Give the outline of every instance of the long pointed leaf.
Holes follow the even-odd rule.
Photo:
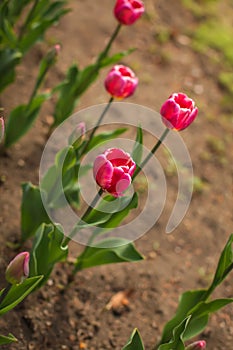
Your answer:
[[[40,282],[42,280],[43,276],[33,276],[35,277],[28,278],[25,280],[20,284],[12,286],[6,297],[5,297],[0,306],[0,315],[2,315],[6,313],[20,303],[27,295],[31,293]],[[1,293],[3,292],[2,290]]]
[[[130,338],[127,343],[122,349],[123,350],[143,350],[145,349],[139,332],[137,329],[134,329],[133,333],[132,333]]]

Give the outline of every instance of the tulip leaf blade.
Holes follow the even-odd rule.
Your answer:
[[[33,276],[38,274],[42,274],[43,278],[40,282],[38,286],[39,287],[46,282],[55,264],[60,261],[64,261],[67,257],[68,253],[68,246],[63,247],[62,244],[64,237],[64,235],[60,226],[61,225],[42,224],[38,229],[35,235],[33,245],[30,254],[31,257],[29,266],[30,276]]]
[[[41,197],[41,193],[39,187],[35,186],[30,183],[23,183],[22,186],[22,191],[23,193],[21,207],[21,222],[22,240],[24,241],[33,236],[35,232],[42,223],[50,223],[50,219],[44,207]]]
[[[87,247],[81,255],[77,259],[75,266],[75,273],[79,270],[96,266],[114,263],[129,262],[134,262],[138,261],[143,260],[143,256],[139,253],[135,247],[129,240],[121,238],[108,238],[103,240],[102,240],[97,243],[92,247]]]
[[[0,336],[0,345],[2,345],[9,344],[13,342],[17,342],[17,338],[15,338],[13,334],[9,333],[7,336],[1,335]]]
[[[123,350],[145,350],[139,331],[136,329],[135,328],[130,337],[130,338],[126,344],[122,349]]]
[[[133,149],[132,153],[132,157],[135,162],[137,165],[138,167],[141,162],[142,157],[143,153],[143,131],[140,125],[139,125],[137,129],[137,133],[136,138]]]
[[[114,131],[104,132],[93,137],[88,146],[86,150],[85,149],[85,153],[89,152],[92,149],[98,146],[98,145],[115,138],[118,136],[122,134],[128,130],[127,128],[119,128],[115,130]]]
[[[43,278],[43,274],[41,277],[41,275],[39,276],[34,276],[26,279],[20,284],[13,285],[10,289],[8,293],[2,302],[0,306],[0,315],[2,315],[6,313],[12,309],[17,305],[29,294],[35,289]],[[3,289],[0,293],[0,295],[1,295],[4,290]]]

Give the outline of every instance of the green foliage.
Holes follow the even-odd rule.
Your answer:
[[[1,78],[0,87],[0,91],[4,89],[9,84],[13,82],[15,78],[15,68],[21,61],[26,52],[40,40],[43,39],[44,35],[48,28],[57,22],[62,16],[66,14],[69,10],[65,8],[67,1],[39,0],[24,0],[20,1],[14,0],[3,0],[0,5],[0,72]],[[21,30],[18,32],[19,22]],[[32,7],[26,7],[30,3]]]
[[[114,211],[109,213],[108,210],[109,205],[109,201],[113,201],[116,199],[111,196],[106,196],[100,203],[97,208],[92,210],[90,214],[84,219],[85,223],[82,222],[80,227],[93,225],[94,226],[98,226],[94,235],[98,235],[118,226],[122,222],[124,218],[128,216],[130,210],[137,208],[138,202],[138,196],[136,192],[132,197],[125,196],[118,199],[118,207],[116,204],[114,207]]]
[[[76,272],[83,269],[101,265],[114,263],[129,262],[136,262],[144,259],[140,253],[139,253],[131,242],[125,239],[121,238],[109,238],[104,240],[99,241],[94,247],[87,247],[81,255],[77,259],[74,272]]]
[[[27,132],[36,118],[41,108],[43,103],[49,98],[49,94],[40,94],[35,97],[30,103],[25,105],[21,105],[15,108],[10,114],[8,121],[6,125],[5,147],[10,147],[14,143]]]
[[[53,116],[54,116],[54,127],[60,124],[71,115],[78,101],[81,96],[94,81],[95,81],[99,74],[100,69],[113,64],[117,62],[125,56],[129,54],[133,51],[131,48],[130,50],[121,52],[114,55],[110,57],[104,56],[101,59],[101,61],[98,60],[93,64],[86,66],[84,69],[80,70],[76,64],[71,66],[68,70],[65,78],[63,82],[54,88],[54,92],[58,92],[58,98]]]
[[[15,78],[15,68],[19,63],[22,57],[21,51],[9,48],[4,48],[6,49],[0,49],[0,74],[1,78],[0,83],[0,92],[9,84],[13,82]]]
[[[187,340],[193,337],[203,331],[208,322],[209,316],[212,312],[215,312],[226,305],[233,302],[233,299],[217,299],[209,302],[208,299],[216,287],[223,282],[223,281],[233,268],[233,253],[232,249],[233,239],[233,233],[229,238],[221,254],[217,267],[213,281],[208,289],[189,291],[183,293],[180,299],[176,314],[169,322],[165,325],[160,343],[161,344],[167,343],[171,338],[173,331],[185,318],[189,317],[189,321],[185,327],[185,331],[183,335],[183,339]],[[164,350],[163,348],[159,348],[159,350]]]
[[[41,184],[41,188],[44,193],[44,199],[46,200],[46,204],[48,208],[53,209],[62,207],[66,205],[66,200],[75,207],[79,207],[79,192],[78,177],[80,165],[77,159],[75,150],[73,146],[68,146],[58,152],[56,156],[54,165],[48,169],[42,180]]]
[[[132,153],[132,157],[135,162],[137,165],[138,167],[141,162],[142,157],[143,153],[143,132],[141,126],[139,126],[138,125],[136,138]]]
[[[223,307],[233,302],[233,299],[216,299],[216,300],[209,302],[201,302],[199,303],[191,310],[189,312],[191,315],[190,321],[187,326],[183,337],[184,340],[188,340],[201,333],[205,328],[208,322],[210,314],[217,311]]]
[[[0,345],[2,345],[9,344],[13,342],[17,342],[17,339],[10,333],[9,332],[8,336],[6,336],[0,335]]]
[[[6,313],[12,309],[17,305],[29,294],[37,287],[41,280],[42,280],[43,276],[33,276],[35,277],[25,279],[21,284],[17,284],[11,287],[8,293],[0,305],[0,315],[2,315]],[[2,294],[4,290],[0,291],[0,295]]]
[[[133,333],[132,333],[130,338],[127,343],[122,349],[123,350],[144,350],[144,346],[139,332],[137,329],[134,329]]]
[[[212,20],[206,21],[202,24],[195,31],[194,43],[194,47],[200,51],[204,52],[207,47],[211,47],[221,54],[219,60],[221,60],[222,54],[224,58],[231,66],[233,63],[233,51],[232,42],[231,37],[232,39],[233,31],[232,26],[219,20],[217,23],[215,18]]]
[[[48,28],[49,28],[54,24],[58,22],[60,18],[66,14],[69,10],[65,8],[67,1],[40,0],[39,0],[35,0],[33,6],[27,16],[20,33],[18,42],[18,46],[21,52],[24,54],[38,41],[43,39],[43,37]]]
[[[233,241],[233,234],[231,234],[225,247],[221,254],[217,267],[213,281],[209,289],[211,291],[217,287],[217,286],[223,282],[223,281],[231,271],[233,268],[233,251],[232,247]]]
[[[22,189],[23,193],[21,207],[21,222],[22,240],[24,241],[28,239],[29,237],[33,236],[35,232],[42,223],[50,223],[50,220],[44,208],[42,200],[40,191],[38,187],[34,186],[30,183],[26,183],[22,185]]]
[[[64,238],[64,235],[60,226],[49,224],[51,225],[42,224],[38,229],[35,235],[32,248],[30,254],[31,257],[29,266],[30,276],[35,276],[39,274],[43,274],[43,279],[41,279],[37,287],[39,287],[46,282],[55,264],[60,261],[64,261],[67,257],[68,251],[68,247],[63,247],[62,242]]]
[[[187,317],[179,324],[173,329],[173,333],[170,341],[162,344],[158,347],[158,350],[185,350],[185,345],[183,341],[183,336],[187,326],[189,322],[189,317]]]
[[[167,343],[171,339],[173,331],[187,316],[188,315],[190,310],[201,300],[206,291],[204,290],[196,290],[192,291],[188,291],[182,294],[180,298],[179,304],[177,309],[175,317],[173,318],[165,325],[160,343],[161,344]]]
[[[228,92],[229,94],[233,96],[233,73],[231,72],[221,72],[219,76],[219,81],[220,85],[224,87]]]
[[[92,149],[105,142],[112,139],[116,138],[120,135],[127,131],[127,128],[120,128],[115,130],[107,132],[103,132],[95,136],[91,139],[89,144],[86,150],[85,149],[85,153],[87,153]]]

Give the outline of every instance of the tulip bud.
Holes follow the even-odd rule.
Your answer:
[[[140,0],[117,0],[114,10],[114,14],[116,18],[121,24],[126,25],[132,25],[135,21],[141,17],[145,10],[143,2]]]
[[[56,61],[57,57],[61,50],[61,48],[60,44],[57,44],[55,45],[49,50],[44,59],[47,65],[50,66],[54,65]]]
[[[164,124],[170,129],[174,129],[178,131],[182,130],[188,127],[194,120],[198,114],[198,110],[193,100],[186,95],[182,93],[173,93],[163,105],[162,105],[160,113],[161,113]]]
[[[191,344],[184,349],[186,350],[195,350],[206,349],[206,342],[203,340],[199,340],[201,341],[197,341]]]
[[[108,92],[114,97],[119,98],[126,98],[132,95],[134,92],[138,84],[138,79],[134,73],[130,68],[123,65],[115,65],[110,71],[107,76],[105,80],[105,87]]]
[[[0,117],[0,142],[1,142],[4,136],[5,130],[5,125],[3,117]]]
[[[22,282],[23,280],[29,276],[29,262],[30,256],[29,252],[23,252],[19,254],[9,263],[9,264],[6,270],[5,275],[7,281],[11,284],[18,284]]]
[[[136,168],[136,164],[135,163],[128,153],[125,152],[121,149],[114,148],[110,148],[96,158],[94,163],[93,172],[94,177],[98,185],[104,190],[108,192],[114,196],[114,197],[118,197],[122,196],[124,191],[130,186],[133,174]]]

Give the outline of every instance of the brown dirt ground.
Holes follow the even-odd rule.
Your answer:
[[[111,51],[137,47],[137,51],[123,61],[136,71],[140,81],[140,86],[131,101],[157,110],[170,93],[181,90],[190,94],[196,100],[200,113],[194,124],[182,134],[191,156],[195,174],[206,184],[200,193],[195,193],[186,217],[172,235],[165,235],[167,219],[172,208],[176,190],[176,180],[169,176],[169,198],[164,211],[154,228],[135,243],[145,257],[145,261],[135,264],[124,264],[104,266],[82,271],[66,294],[61,293],[60,286],[66,282],[68,266],[58,265],[46,286],[30,296],[12,311],[0,319],[1,334],[13,333],[18,339],[18,343],[1,348],[10,350],[43,349],[83,349],[94,350],[121,349],[135,326],[139,328],[147,350],[158,340],[164,324],[174,313],[180,293],[191,288],[201,288],[207,286],[214,271],[220,253],[232,229],[232,198],[231,191],[232,179],[231,166],[232,162],[230,124],[230,118],[225,117],[220,103],[224,93],[217,84],[215,66],[203,56],[192,51],[190,40],[186,36],[187,30],[195,30],[197,22],[189,11],[182,6],[180,1],[145,0],[148,15],[131,27],[123,28]],[[37,184],[40,158],[46,139],[49,117],[52,111],[52,101],[44,109],[32,130],[1,158],[0,178],[5,179],[0,186],[1,199],[0,228],[1,235],[0,256],[1,288],[4,287],[4,269],[15,253],[6,245],[6,241],[15,242],[20,236],[20,183],[27,181]],[[48,43],[59,41],[63,44],[59,60],[47,80],[46,87],[51,87],[60,80],[71,63],[78,60],[81,67],[92,61],[116,24],[112,11],[114,1],[102,0],[101,4],[90,0],[75,1],[70,2],[72,12],[65,16],[57,27],[50,30],[47,36]],[[46,47],[40,44],[27,55],[19,69],[16,83],[4,92],[1,99],[6,115],[14,106],[27,100],[36,73],[39,60]],[[229,306],[211,317],[208,327],[201,336],[208,342],[208,350],[231,350],[233,341],[232,306]],[[78,109],[107,101],[107,96],[102,84],[106,69],[81,100]],[[106,310],[105,306],[115,293],[126,290],[134,290],[129,297],[129,305],[115,313]],[[233,297],[232,279],[228,278],[215,294],[219,297]],[[221,139],[225,146],[220,155],[210,147],[208,141],[210,136]],[[162,45],[156,39],[162,27],[169,29],[170,39]],[[76,254],[80,247],[73,243],[72,254]]]

